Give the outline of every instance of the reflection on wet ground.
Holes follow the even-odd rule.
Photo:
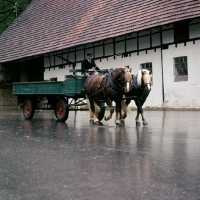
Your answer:
[[[68,120],[64,123],[56,122],[53,112],[49,111],[37,111],[32,121],[24,120],[21,111],[1,111],[0,116],[0,199],[5,200],[24,200],[28,199],[47,200],[86,199],[113,200],[131,199],[135,200],[150,199],[148,200],[167,199],[195,200],[200,199],[200,125],[199,121],[200,115],[200,111],[144,111],[149,125],[148,127],[135,127],[135,111],[130,112],[126,121],[125,127],[115,127],[113,118],[107,122],[103,121],[104,126],[99,126],[89,125],[89,113],[86,111],[70,111]]]

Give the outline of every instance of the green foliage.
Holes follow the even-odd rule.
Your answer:
[[[18,15],[19,16],[26,8],[31,2],[33,0],[0,0],[0,34],[2,34],[15,19],[16,17],[16,13],[14,12],[15,8],[14,9],[15,3],[16,2],[17,2],[19,6]]]

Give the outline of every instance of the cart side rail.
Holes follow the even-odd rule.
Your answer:
[[[85,78],[80,76],[72,75],[68,75],[70,76],[67,76],[65,81],[52,81],[32,82],[14,82],[12,86],[13,86],[13,91],[11,92],[15,95],[60,95],[64,96],[73,97],[77,96],[79,94],[83,94],[84,92],[84,86]]]

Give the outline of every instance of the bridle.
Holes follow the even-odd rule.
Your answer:
[[[144,78],[145,74],[142,74],[141,81],[143,88],[148,90],[150,92],[151,91],[151,87],[152,83],[151,84],[152,81],[151,80],[146,82],[145,84]],[[149,73],[148,75],[150,76]]]

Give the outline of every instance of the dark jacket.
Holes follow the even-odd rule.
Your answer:
[[[87,70],[94,68],[93,67],[97,70],[99,70],[99,69],[95,63],[94,60],[91,60],[91,64],[87,59],[84,59],[81,64],[82,75],[85,75]]]

